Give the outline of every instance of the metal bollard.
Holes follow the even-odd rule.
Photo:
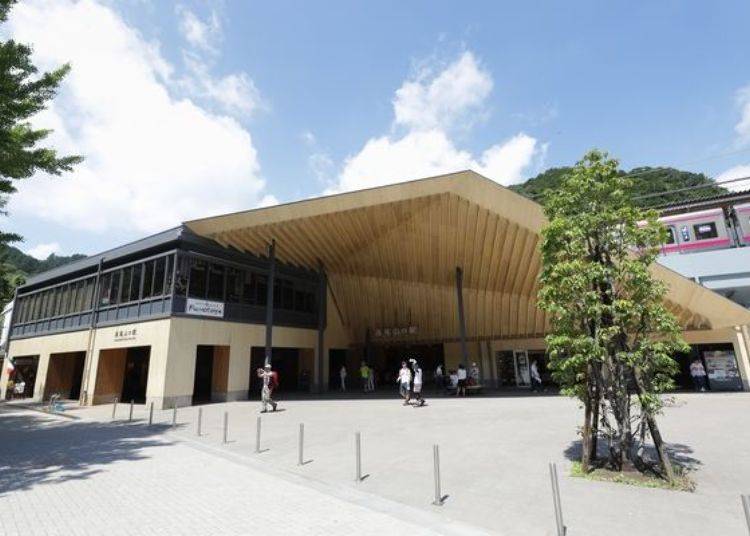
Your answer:
[[[112,420],[116,419],[115,418],[116,410],[118,402],[118,397],[115,397],[113,402],[112,413]]]
[[[741,498],[744,510],[746,521],[748,528],[749,532],[750,530],[750,496],[746,495],[742,495]]]
[[[153,401],[150,403],[149,410],[149,415],[148,422],[148,426],[150,426],[154,423],[153,422],[154,402]]]
[[[172,427],[176,427],[177,421],[177,409],[176,402],[173,402],[173,410],[172,423]]]
[[[356,464],[356,482],[362,482],[361,453],[361,433],[358,431],[355,436],[355,442]]]
[[[198,408],[198,413],[196,429],[196,435],[200,437],[201,436],[202,420],[202,408]]]
[[[261,417],[259,416],[257,418],[256,431],[256,435],[255,452],[260,454],[261,427]]]
[[[440,468],[439,453],[439,445],[433,445],[434,471],[435,498],[432,504],[438,506],[443,506],[443,498],[441,490]]]
[[[553,496],[553,500],[557,532],[557,536],[565,536],[567,530],[564,524],[563,520],[558,479],[556,464],[553,462],[549,462],[549,467],[551,482]]]
[[[299,429],[299,433],[298,456],[298,465],[301,466],[303,465],[303,458],[304,436],[304,424],[300,422]]]
[[[228,425],[228,412],[226,411],[224,412],[223,427],[223,443],[225,444],[227,443]]]
[[[133,416],[134,400],[131,399],[129,412],[129,416],[128,421],[131,422],[132,422]]]

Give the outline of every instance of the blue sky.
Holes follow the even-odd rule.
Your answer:
[[[590,147],[604,148],[620,158],[625,169],[641,165],[670,165],[723,178],[750,175],[750,74],[748,67],[750,4],[746,2],[390,2],[189,2],[28,0],[16,8],[2,33],[33,44],[42,67],[72,61],[73,71],[51,110],[38,118],[38,124],[54,128],[54,145],[87,156],[86,164],[62,178],[35,177],[22,186],[11,203],[7,227],[27,237],[21,248],[42,257],[51,251],[92,253],[157,231],[187,219],[471,167],[502,184],[516,183],[549,167],[573,163]]]

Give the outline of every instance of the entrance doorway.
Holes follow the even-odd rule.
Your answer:
[[[272,352],[272,368],[278,373],[279,383],[278,389],[287,392],[297,392],[309,390],[309,382],[310,372],[307,364],[301,363],[301,350],[297,348],[287,348],[273,347]],[[256,399],[262,387],[261,380],[257,376],[257,368],[263,368],[265,361],[265,347],[251,347],[251,362],[249,384],[249,398]]]
[[[99,357],[93,402],[97,404],[102,403],[110,403],[116,397],[121,401],[126,402],[133,401],[139,403],[144,403],[146,398],[150,353],[150,346],[111,349],[101,350]]]
[[[137,403],[145,403],[148,374],[150,355],[150,347],[135,347],[127,350],[121,400],[126,401],[134,400]]]
[[[374,364],[378,379],[377,384],[389,388],[396,388],[395,379],[401,366],[402,361],[407,361],[412,358],[416,359],[422,369],[424,385],[430,385],[434,383],[434,372],[438,365],[442,365],[445,374],[444,344],[422,344],[420,345],[388,345],[383,347],[383,362]]]
[[[86,351],[79,351],[77,352],[72,352],[52,354],[50,356],[44,392],[44,400],[48,399],[54,394],[59,394],[62,399],[78,400],[80,396]]]
[[[8,381],[13,381],[13,390],[9,384],[6,394],[6,398],[33,398],[38,367],[39,355],[35,356],[27,356],[17,357],[13,358],[14,368]]]
[[[697,359],[703,366],[707,374],[708,389],[712,391],[729,391],[742,390],[742,383],[734,352],[733,344],[707,344],[693,345],[688,353],[679,354],[675,357],[680,367],[680,372],[675,377],[676,386],[681,389],[693,390],[694,387],[690,373],[690,364]]]
[[[196,351],[196,357],[192,403],[197,404],[215,401],[223,401],[227,399],[229,364],[229,346],[198,345]]]

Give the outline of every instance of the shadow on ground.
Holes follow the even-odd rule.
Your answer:
[[[692,456],[694,451],[690,446],[678,443],[667,443],[666,446],[669,457],[673,463],[690,472],[697,470],[703,464],[700,460]],[[564,452],[565,457],[571,461],[580,461],[582,452],[582,444],[581,440],[577,440],[570,443]],[[643,458],[651,463],[656,463],[658,456],[655,447],[651,444],[644,446]],[[597,458],[605,460],[608,456],[608,450],[606,442],[600,438],[597,444]]]
[[[166,446],[172,443],[161,434],[169,427],[165,425],[146,426],[142,423],[104,423],[63,420],[30,411],[0,410],[0,497],[14,491],[29,489],[35,486],[87,478],[103,470],[103,466],[122,460],[136,460],[148,457],[142,450],[149,447]]]

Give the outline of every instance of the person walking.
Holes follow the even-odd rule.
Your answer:
[[[456,396],[466,396],[467,371],[463,364],[459,364],[457,374],[458,382],[457,387]]]
[[[412,391],[417,403],[414,407],[420,406],[424,406],[426,402],[422,396],[423,372],[420,366],[416,360],[412,358],[411,362],[414,373]]]
[[[694,359],[690,366],[690,373],[693,383],[695,390],[703,392],[706,391],[707,383],[706,373],[705,369],[703,365],[699,359]]]
[[[540,375],[538,369],[538,365],[537,360],[533,360],[530,368],[531,384],[531,390],[534,392],[541,392],[542,388],[542,383]]]
[[[340,386],[341,392],[346,392],[346,383],[347,371],[345,365],[342,365],[342,366],[339,372],[340,378]]]
[[[480,370],[476,362],[473,362],[469,373],[470,385],[479,385],[480,377]]]
[[[435,370],[434,375],[434,381],[435,387],[438,391],[444,387],[444,377],[442,364],[438,364]]]
[[[376,378],[376,372],[375,368],[369,367],[369,373],[367,385],[368,385],[368,389],[370,392],[374,392],[376,385],[375,386]]]
[[[409,369],[406,362],[403,360],[402,365],[397,377],[397,382],[399,385],[399,390],[400,394],[404,400],[404,405],[409,405],[410,397],[409,387],[412,379],[411,371]]]
[[[276,412],[277,404],[272,398],[273,391],[278,385],[278,376],[277,372],[273,371],[270,364],[266,364],[263,369],[259,368],[257,370],[257,376],[262,379],[261,399],[262,405],[261,413],[266,413],[269,405],[272,406],[272,410]]]
[[[360,368],[360,373],[361,383],[363,388],[363,392],[365,393],[369,392],[369,383],[370,369],[367,364],[367,363],[363,361]]]

